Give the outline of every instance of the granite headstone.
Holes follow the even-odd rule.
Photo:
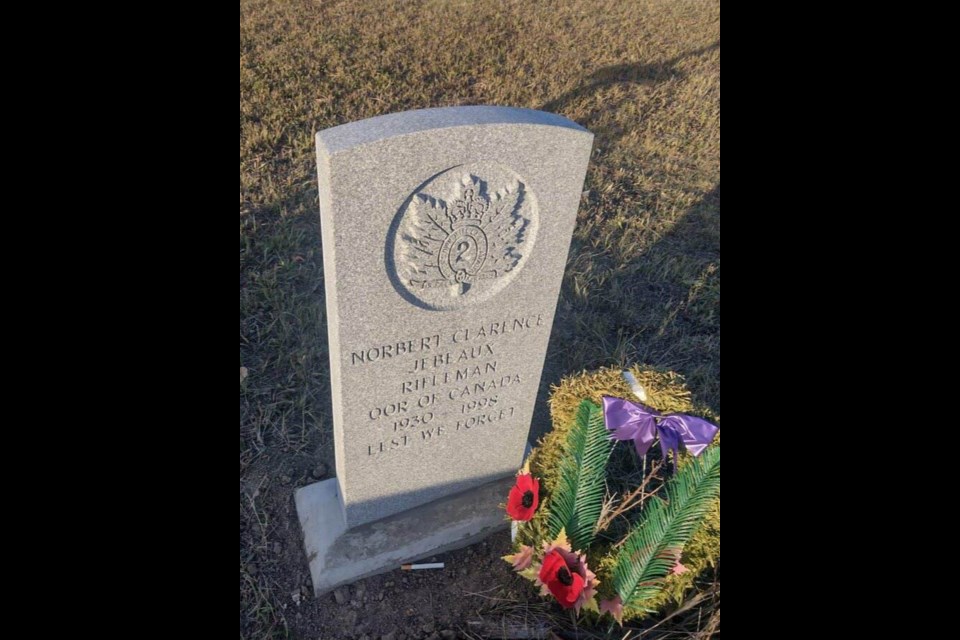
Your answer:
[[[506,107],[452,107],[391,114],[327,129],[316,135],[337,478],[299,489],[296,500],[317,593],[422,556],[469,543],[503,524],[503,512],[497,509],[522,461],[593,137],[586,129],[556,114]]]

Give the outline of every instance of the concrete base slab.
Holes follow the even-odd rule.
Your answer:
[[[499,505],[505,503],[515,477],[510,476],[395,515],[348,530],[343,520],[336,477],[298,489],[295,494],[296,507],[303,532],[315,596],[320,595],[341,585],[399,568],[401,564],[472,544],[492,533],[509,527],[509,521]]]

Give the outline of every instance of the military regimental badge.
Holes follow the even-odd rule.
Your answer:
[[[433,309],[450,309],[486,299],[504,287],[518,272],[531,248],[536,234],[536,199],[519,176],[504,167],[490,163],[478,163],[454,168],[436,176],[414,194],[403,209],[394,244],[394,258],[402,286],[419,301]]]

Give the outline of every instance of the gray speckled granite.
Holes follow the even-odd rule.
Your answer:
[[[448,496],[386,518],[348,529],[343,521],[337,493],[337,479],[325,480],[297,490],[295,500],[302,529],[315,596],[366,577],[399,569],[400,565],[466,546],[494,532],[508,528],[509,524],[498,505],[503,502],[513,483],[512,478],[503,478],[452,496]]]
[[[330,351],[337,481],[344,528],[358,527],[517,472],[522,459],[593,138],[590,132],[558,115],[522,109],[497,107],[454,107],[393,114],[331,128],[316,134]]]

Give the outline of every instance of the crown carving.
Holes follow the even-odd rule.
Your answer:
[[[491,206],[489,199],[482,195],[476,182],[463,186],[462,196],[449,203],[446,210],[446,214],[451,223],[451,227],[455,229],[465,225],[482,225],[483,218]]]

